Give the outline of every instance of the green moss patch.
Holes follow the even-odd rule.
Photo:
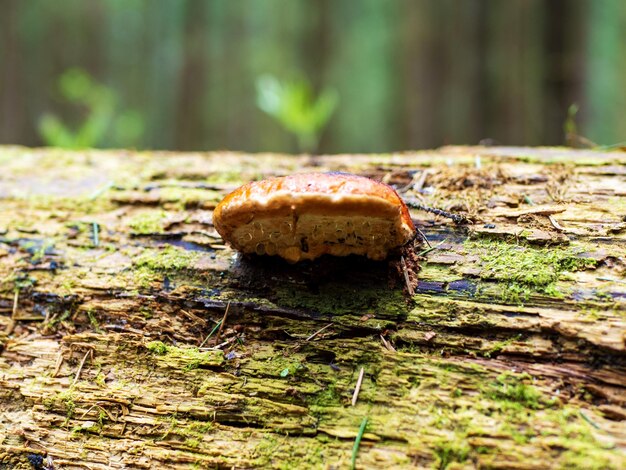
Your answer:
[[[162,279],[164,273],[173,276],[191,271],[202,257],[202,252],[184,250],[171,245],[167,245],[157,249],[147,248],[138,256],[133,259],[133,268],[132,272],[134,280],[134,285],[140,288],[147,288],[151,287],[153,283]]]
[[[184,371],[188,371],[200,368],[215,367],[222,365],[224,358],[222,350],[214,350],[202,351],[195,347],[181,348],[173,346],[169,346],[159,341],[153,341],[146,344],[146,349],[157,358],[159,362],[169,367],[180,369]]]
[[[133,263],[136,268],[145,268],[154,271],[164,272],[171,271],[178,271],[192,268],[194,264],[201,258],[202,252],[188,251],[171,245],[167,245],[158,250],[146,249],[141,255],[136,258]]]
[[[498,402],[503,403],[507,406],[511,406],[522,407],[532,409],[538,409],[553,406],[556,401],[545,398],[543,394],[531,384],[529,384],[530,376],[526,375],[502,374],[495,381],[487,385],[483,388],[482,393],[487,397]]]
[[[521,303],[534,293],[539,293],[558,298],[564,296],[555,283],[561,279],[563,273],[591,269],[597,266],[598,261],[592,258],[585,258],[571,248],[551,247],[538,248],[525,245],[512,244],[502,241],[468,240],[464,245],[466,252],[479,255],[481,271],[479,275],[483,280],[498,281],[502,290],[501,294],[502,300],[508,303]]]
[[[129,226],[132,232],[137,235],[143,235],[157,233],[162,233],[164,230],[164,221],[167,214],[163,211],[158,210],[156,211],[146,211],[136,214],[129,222]]]

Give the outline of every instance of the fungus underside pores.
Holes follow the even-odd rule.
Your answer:
[[[394,250],[405,245],[415,237],[416,230],[405,203],[391,187],[364,177],[340,173],[305,173],[248,183],[229,194],[216,207],[213,218],[215,227],[225,241],[242,253],[276,255],[290,262],[315,259],[323,255],[343,256],[352,255],[362,255],[374,260],[383,260]]]

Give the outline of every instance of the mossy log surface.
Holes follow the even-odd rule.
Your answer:
[[[626,153],[543,148],[449,147],[434,151],[384,155],[296,156],[225,153],[138,153],[127,151],[69,151],[0,147],[0,468],[42,468],[51,460],[56,468],[349,468],[354,457],[358,468],[626,468]],[[411,212],[433,249],[424,245],[415,293],[410,295],[389,264],[348,257],[291,265],[269,257],[239,257],[225,245],[212,226],[212,210],[223,195],[248,180],[306,170],[339,170],[370,176],[395,186],[403,196],[466,215],[471,223],[461,226],[425,212]],[[364,418],[368,421],[357,453],[352,447]],[[365,371],[355,406],[351,403],[361,367]]]

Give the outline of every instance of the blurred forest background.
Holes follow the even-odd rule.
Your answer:
[[[501,144],[551,145],[564,143],[564,127],[602,145],[626,140],[626,0],[238,0],[0,0],[0,143],[73,147],[122,147],[188,150],[228,149],[254,151],[382,152],[457,144],[475,144],[486,138]]]

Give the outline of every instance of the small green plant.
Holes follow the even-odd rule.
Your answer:
[[[49,113],[44,114],[39,121],[39,132],[46,145],[64,148],[74,149],[101,146],[105,144],[114,146],[127,147],[136,144],[144,131],[144,120],[138,112],[130,109],[119,110],[117,95],[113,90],[97,82],[86,72],[79,68],[72,68],[67,70],[59,77],[58,90],[62,98],[69,103],[81,107],[85,114],[80,123],[73,129],[56,115]]]
[[[296,136],[298,147],[301,152],[316,152],[322,131],[335,111],[339,97],[337,91],[331,88],[324,88],[316,97],[309,81],[302,79],[282,82],[270,75],[265,75],[258,78],[256,82],[257,96],[257,104],[260,109],[276,119],[284,129]]]
[[[579,108],[577,104],[573,103],[568,107],[567,116],[563,126],[565,137],[566,142],[569,142],[574,136],[578,136],[578,127],[576,121],[576,116],[578,112]]]
[[[152,353],[156,355],[164,355],[167,353],[168,349],[166,345],[160,341],[152,341],[146,344],[146,349]]]
[[[576,120],[579,109],[578,104],[574,103],[568,107],[567,116],[563,126],[565,141],[566,145],[576,148],[593,148],[598,147],[598,144],[585,137],[580,134]]]
[[[624,149],[626,146],[626,141],[623,141],[607,145],[600,145],[589,139],[579,134],[578,126],[576,120],[579,109],[578,104],[574,103],[568,107],[566,118],[563,125],[565,144],[571,147],[578,148],[592,148],[601,151],[607,151],[617,149]]]
[[[102,331],[100,328],[99,323],[96,317],[94,312],[92,310],[88,310],[86,313],[89,320],[90,324],[97,333],[102,333]]]

